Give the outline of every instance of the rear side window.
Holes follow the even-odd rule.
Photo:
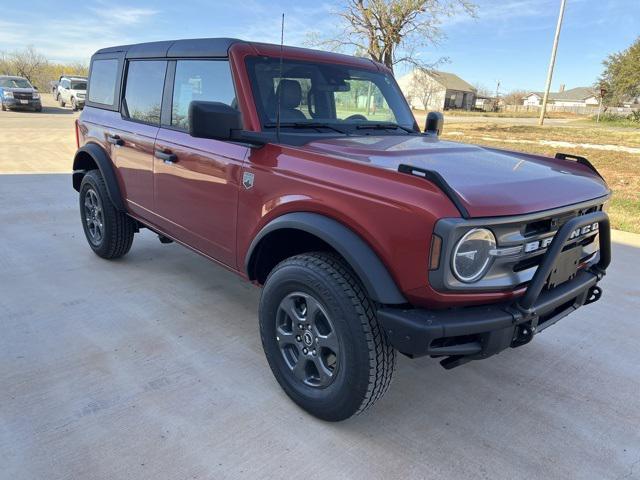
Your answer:
[[[128,118],[150,124],[159,125],[160,123],[161,108],[166,69],[166,61],[153,61],[141,60],[139,61],[131,61],[128,66],[123,106],[123,114]]]
[[[103,60],[94,60],[91,69],[91,77],[89,83],[89,101],[99,104],[106,105],[114,105],[116,86],[118,74],[118,59],[105,59]],[[64,88],[68,88],[68,81],[64,79],[61,83]]]
[[[214,60],[180,60],[176,62],[175,80],[173,94],[171,125],[177,128],[185,130],[189,130],[188,115],[189,104],[193,101],[211,101],[223,103],[236,108],[236,101],[235,92],[228,61]]]

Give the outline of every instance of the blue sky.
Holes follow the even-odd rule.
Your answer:
[[[31,0],[25,16],[25,5],[20,2],[4,2],[0,19],[0,50],[10,51],[30,44],[53,60],[87,60],[93,51],[104,46],[165,39],[228,36],[271,42],[279,42],[281,12],[286,14],[285,44],[303,45],[309,32],[330,32],[336,30],[337,18],[330,14],[340,8],[340,1],[243,0],[236,2],[209,0],[184,0],[126,1],[86,0],[60,8],[61,3],[48,0]],[[420,53],[422,59],[431,62],[447,56],[451,61],[438,68],[456,73],[469,82],[495,89],[496,81],[501,81],[501,93],[514,89],[543,90],[560,0],[477,0],[479,14],[477,20],[460,15],[444,20],[443,27],[446,37],[439,46],[423,49]],[[556,90],[561,83],[569,88],[593,84],[601,71],[601,62],[610,53],[626,48],[640,35],[640,0],[568,0],[552,89]]]

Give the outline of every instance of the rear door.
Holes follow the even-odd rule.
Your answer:
[[[106,132],[108,142],[112,144],[112,160],[115,164],[124,190],[123,194],[132,213],[148,218],[154,210],[153,179],[154,144],[159,128],[167,61],[155,60],[129,60],[126,65],[123,96],[120,109],[121,119]]]
[[[162,122],[155,145],[154,178],[155,212],[161,217],[162,228],[166,233],[224,264],[235,268],[235,252],[237,207],[242,164],[248,153],[247,147],[228,142],[189,136],[188,108],[191,101],[196,100],[221,102],[236,107],[236,97],[228,59],[209,59],[205,60],[185,59],[170,62],[168,70]]]

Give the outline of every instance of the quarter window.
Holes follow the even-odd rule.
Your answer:
[[[188,111],[191,101],[205,101],[220,102],[236,108],[235,92],[232,80],[228,61],[214,60],[180,60],[176,62],[176,67],[171,120],[171,125],[177,128],[189,130]]]
[[[161,109],[163,89],[166,69],[166,61],[140,61],[132,61],[129,63],[123,104],[123,114],[127,117],[139,121],[152,124],[159,125]]]
[[[99,104],[106,105],[114,105],[116,86],[116,82],[118,75],[118,59],[105,59],[103,60],[94,60],[91,69],[91,76],[89,84],[89,101]],[[61,82],[65,87],[65,79]]]

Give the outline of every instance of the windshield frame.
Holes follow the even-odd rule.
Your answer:
[[[289,76],[287,70],[304,69],[304,68],[317,69],[320,74],[323,69],[342,70],[349,75],[343,77],[347,80],[367,80],[375,86],[395,120],[382,120],[378,118],[357,120],[348,120],[339,118],[315,117],[293,121],[281,118],[281,130],[286,131],[305,129],[305,123],[309,123],[307,135],[323,135],[322,128],[318,124],[326,124],[326,129],[335,132],[344,131],[344,135],[356,136],[377,135],[420,134],[419,128],[411,110],[401,90],[392,74],[377,68],[367,68],[357,64],[336,64],[313,59],[309,60],[283,57],[283,79],[297,78],[293,76]],[[245,67],[254,100],[254,105],[262,132],[273,131],[276,123],[265,107],[267,103],[262,97],[261,90],[265,90],[264,78],[261,86],[258,80],[257,64],[269,62],[273,66],[279,66],[280,58],[272,56],[261,56],[250,55],[245,58]],[[336,90],[334,94],[333,113],[337,114],[335,95]],[[380,128],[381,124],[389,125],[389,128]],[[272,80],[279,80],[278,75],[274,75]],[[296,123],[295,128],[290,127],[292,123]],[[352,73],[362,73],[362,77]],[[299,78],[309,78],[303,75]],[[308,106],[303,107],[308,111]],[[298,107],[303,108],[301,103]]]

